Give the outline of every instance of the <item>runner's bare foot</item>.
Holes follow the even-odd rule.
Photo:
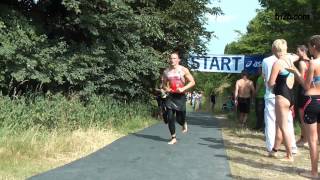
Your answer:
[[[186,121],[182,128],[182,133],[187,133],[188,129]]]
[[[173,144],[177,143],[176,137],[172,137],[171,141],[168,142],[169,145],[173,145]]]

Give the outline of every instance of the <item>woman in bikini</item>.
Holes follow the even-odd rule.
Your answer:
[[[309,70],[308,68],[306,80],[304,80],[302,75],[295,69],[288,69],[296,74],[299,80],[300,84],[304,87],[305,91],[304,100],[304,119],[305,127],[309,148],[311,163],[311,172],[303,172],[299,174],[305,177],[314,179],[319,178],[318,171],[318,162],[319,158],[318,145],[318,139],[320,127],[319,122],[320,124],[320,35],[315,35],[310,38],[308,45],[309,52],[313,55],[314,59],[310,61]]]
[[[278,39],[274,41],[275,54],[278,59],[273,65],[269,81],[268,82],[268,86],[273,88],[275,96],[276,125],[281,130],[277,130],[277,133],[281,133],[283,138],[286,150],[286,157],[281,160],[286,161],[293,161],[292,150],[292,134],[289,130],[288,123],[288,118],[290,111],[290,109],[294,103],[293,96],[294,75],[293,73],[287,71],[285,68],[290,68],[293,66],[293,62],[297,61],[300,58],[296,55],[287,53],[287,42],[283,39]],[[280,148],[281,141],[276,141],[273,150],[276,151]],[[279,134],[276,136],[281,137]]]

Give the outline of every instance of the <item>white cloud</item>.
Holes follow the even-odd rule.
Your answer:
[[[228,23],[233,21],[236,20],[236,17],[231,15],[223,15],[219,16],[213,15],[207,15],[208,20],[208,24],[213,23]]]

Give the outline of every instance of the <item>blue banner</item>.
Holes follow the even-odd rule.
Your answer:
[[[261,67],[262,61],[265,56],[261,55],[248,55],[250,56],[244,55],[210,55],[206,54],[208,55],[191,55],[188,61],[189,67],[190,67],[192,71],[211,72],[233,73],[241,73],[242,70],[246,70],[249,74],[256,74],[258,71],[259,67]]]
[[[244,65],[244,70],[250,74],[257,74],[259,69],[259,66],[260,68],[262,64],[262,60],[266,57],[262,55],[251,55],[249,56],[245,56],[244,61],[245,67]]]

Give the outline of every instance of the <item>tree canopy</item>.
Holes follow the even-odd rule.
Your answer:
[[[286,39],[288,43],[289,51],[295,52],[296,46],[300,44],[306,44],[310,35],[318,34],[318,30],[320,27],[320,1],[314,0],[285,0],[281,1],[265,0],[259,0],[259,1],[263,9],[258,10],[255,18],[251,20],[247,28],[247,32],[240,35],[239,39],[229,44],[225,48],[225,53],[233,53],[256,54],[267,54],[271,52],[271,45],[274,40],[278,38]],[[292,18],[297,17],[296,20]]]
[[[218,15],[222,12],[219,7],[208,7],[209,0],[100,0],[87,1],[83,0],[5,0],[0,2],[0,40],[1,44],[0,53],[0,87],[3,94],[16,96],[28,92],[62,92],[67,93],[78,92],[84,95],[91,93],[104,94],[125,99],[144,98],[154,86],[160,75],[160,69],[165,66],[167,53],[175,49],[179,50],[184,58],[190,52],[204,52],[206,43],[214,33],[205,29],[206,20],[205,15],[209,13]]]
[[[235,30],[239,35],[237,40],[226,45],[225,50],[225,54],[247,54],[245,55],[259,54],[266,55],[271,54],[271,46],[274,40],[279,38],[286,39],[288,43],[289,52],[296,52],[296,46],[302,44],[306,44],[310,36],[315,34],[319,34],[320,18],[320,1],[316,0],[283,0],[279,1],[275,0],[259,0],[262,8],[257,10],[257,15],[251,20],[247,26],[246,32],[242,32]],[[207,84],[211,86],[209,89],[217,89],[221,84],[228,83],[231,85],[229,91],[233,88],[233,85],[238,76],[236,75],[205,74],[200,76],[204,83],[201,84]],[[219,79],[218,85],[207,80],[204,79]],[[293,19],[296,15],[297,19]],[[204,87],[207,91],[208,89]]]

